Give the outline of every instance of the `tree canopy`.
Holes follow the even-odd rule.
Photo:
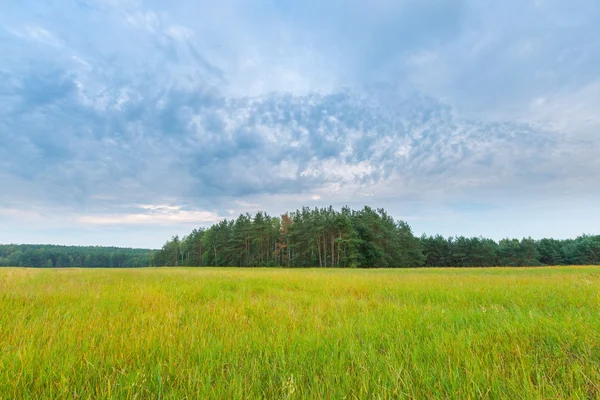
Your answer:
[[[600,236],[585,235],[574,239],[563,240],[549,239],[535,240],[531,238],[494,240],[481,237],[444,237],[439,235],[415,237],[410,226],[405,221],[396,221],[383,210],[366,207],[360,210],[352,210],[346,207],[339,211],[330,208],[304,208],[275,218],[261,211],[255,215],[245,214],[234,220],[225,220],[206,229],[196,229],[190,235],[180,238],[176,236],[169,240],[156,255],[156,265],[227,266],[341,267],[375,268],[380,267],[419,267],[423,266],[450,267],[523,266],[600,264]]]
[[[125,268],[146,267],[151,265],[153,251],[144,249],[133,249],[110,247],[57,246],[51,245],[0,245],[0,266],[48,267],[102,267]]]
[[[410,267],[461,267],[575,265],[600,265],[600,236],[585,235],[568,240],[547,239],[535,240],[531,238],[494,240],[480,237],[415,236],[407,222],[394,220],[385,210],[366,207],[357,211],[344,206],[340,211],[331,208],[305,208],[276,217],[260,212],[253,215],[243,214],[232,220],[224,220],[208,228],[194,229],[189,235],[182,237],[174,236],[159,250],[118,248],[114,247],[85,247],[38,245],[0,245],[0,266],[59,267],[112,267],[183,266],[296,267],[377,268]]]

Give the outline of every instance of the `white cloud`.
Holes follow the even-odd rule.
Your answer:
[[[33,40],[43,44],[58,48],[62,46],[62,41],[51,32],[45,28],[41,26],[37,25],[26,25],[19,28],[14,28],[10,27],[5,29],[12,34],[23,39]]]
[[[147,212],[123,214],[91,215],[85,215],[77,217],[77,222],[82,224],[105,225],[137,225],[141,224],[156,225],[167,225],[190,224],[200,225],[210,223],[216,223],[223,218],[213,212],[193,210],[183,210],[178,206],[148,205],[143,205],[139,207]]]
[[[10,27],[0,65],[0,137],[0,184],[7,189],[0,196],[7,205],[2,216],[17,219],[23,204],[36,203],[73,226],[133,225],[142,226],[210,223],[227,214],[260,209],[282,211],[316,201],[324,203],[360,202],[402,204],[469,197],[492,197],[517,203],[516,196],[552,196],[558,191],[570,191],[584,198],[598,194],[600,80],[597,66],[600,61],[596,3],[579,1],[571,8],[566,0],[541,3],[456,1],[392,2],[353,1],[265,3],[263,8],[240,0],[156,2],[117,0],[83,0],[93,12],[67,1],[59,7],[40,2],[9,2],[0,16],[0,26]]]
[[[519,116],[522,121],[539,126],[546,129],[567,134],[571,137],[576,137],[592,139],[597,139],[600,135],[600,115],[598,111],[600,102],[600,80],[574,89],[566,89],[533,99],[528,108]]]
[[[261,207],[259,203],[245,202],[247,201],[239,200],[234,200],[234,204],[242,208],[243,209],[253,209],[257,210]],[[235,210],[229,210],[227,210],[232,212],[230,213],[235,213]]]
[[[124,17],[125,21],[135,28],[140,29],[146,30],[151,33],[156,33],[160,29],[161,23],[159,17],[154,12],[150,11],[145,12],[139,11],[140,12],[126,14]]]

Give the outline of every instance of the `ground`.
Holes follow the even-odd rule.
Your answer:
[[[357,270],[327,269],[248,269],[172,268],[127,270],[91,269],[0,269],[0,398],[292,398],[600,398],[600,267],[538,268]]]

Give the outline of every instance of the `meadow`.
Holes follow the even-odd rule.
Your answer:
[[[144,269],[0,269],[0,399],[43,398],[154,398],[193,399],[276,398],[350,398],[446,398],[477,399],[600,398],[600,267],[557,267],[549,268],[425,269],[381,270],[321,269],[152,268]]]

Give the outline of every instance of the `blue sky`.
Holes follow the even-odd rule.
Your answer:
[[[120,0],[3,1],[0,28],[0,243],[51,243],[159,247],[169,236],[259,209],[275,214],[303,206],[343,205],[384,207],[394,216],[408,221],[416,232],[504,237],[569,237],[600,231],[600,3],[595,0],[464,0],[196,1]]]

